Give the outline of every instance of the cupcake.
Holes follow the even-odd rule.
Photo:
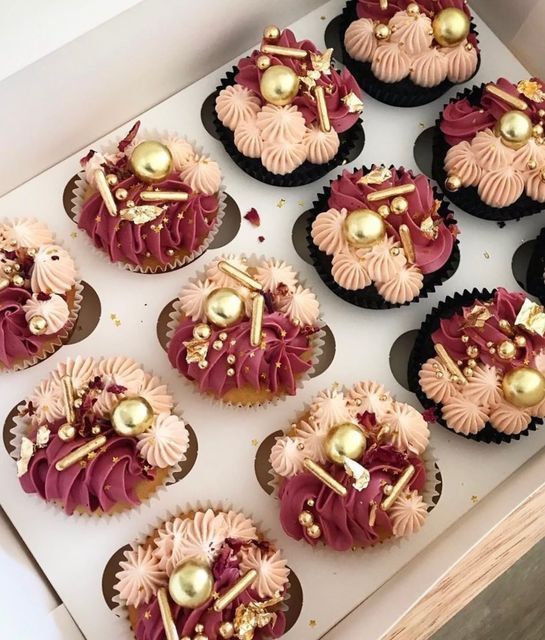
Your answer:
[[[279,186],[297,186],[313,182],[344,162],[362,134],[359,115],[363,108],[361,90],[348,70],[337,70],[331,58],[332,48],[322,52],[309,40],[298,41],[290,30],[272,26],[265,29],[260,49],[239,61],[237,67],[224,78],[218,88],[215,105],[217,134],[230,156],[246,173],[263,182]]]
[[[444,184],[451,201],[465,211],[480,218],[499,221],[516,219],[536,213],[545,208],[545,84],[539,79],[524,80],[515,85],[501,77],[497,82],[467,89],[446,105],[437,124],[433,152],[433,176],[440,184]]]
[[[139,132],[140,124],[138,120],[125,138],[100,152],[92,150],[81,160],[82,170],[76,183],[73,202],[73,213],[78,226],[87,233],[95,247],[107,254],[110,260],[132,270],[147,273],[164,272],[181,266],[201,255],[209,245],[218,230],[224,211],[224,198],[221,172],[218,165],[185,139],[171,134],[148,134]]]
[[[493,292],[472,290],[448,298],[428,315],[420,330],[409,363],[409,379],[411,387],[425,407],[433,410],[438,423],[464,436],[486,442],[508,442],[526,434],[538,424],[545,415],[545,315],[542,308],[526,298],[525,294],[499,288]]]
[[[342,15],[340,33],[344,62],[367,93],[382,102],[398,107],[414,107],[429,103],[447,92],[453,85],[466,82],[476,74],[480,64],[479,44],[469,8],[465,0],[420,0],[414,3],[403,0],[349,0]]]
[[[347,389],[335,386],[320,393],[291,426],[287,434],[278,438],[271,451],[270,460],[278,489],[281,524],[287,535],[297,540],[303,540],[312,546],[323,545],[336,551],[368,547],[392,538],[400,538],[414,534],[424,525],[431,502],[427,502],[425,494],[433,473],[428,476],[423,456],[428,445],[429,433],[427,422],[419,412],[408,404],[397,402],[379,383],[366,381]]]
[[[439,196],[426,177],[401,168],[374,166],[371,170],[365,168],[351,172],[346,170],[318,198],[308,226],[308,242],[312,259],[321,279],[336,295],[357,306],[379,309],[405,305],[426,296],[453,274],[459,264],[458,229],[446,202]]]
[[[57,243],[53,234],[45,224],[34,219],[5,219],[0,222],[0,371],[22,369],[32,365],[50,355],[68,340],[75,325],[82,299],[82,288],[74,262],[69,253]]]
[[[313,292],[304,287],[294,269],[281,260],[230,255],[216,258],[199,277],[184,286],[174,309],[169,326],[168,356],[171,363],[184,377],[193,382],[200,392],[211,396],[226,403],[246,406],[263,404],[287,395],[293,395],[312,370],[320,350],[321,340],[319,303]]]
[[[268,640],[282,637],[285,630],[285,606],[290,571],[281,552],[258,531],[254,523],[240,511],[207,509],[188,513],[169,519],[126,551],[119,567],[114,588],[119,594],[115,598],[129,621],[136,640],[177,639],[206,640],[239,639]]]
[[[145,371],[134,360],[124,357],[100,359],[78,357],[60,364],[30,395],[18,409],[14,430],[18,477],[24,491],[61,506],[68,515],[76,513],[113,514],[138,505],[169,480],[184,459],[188,446],[188,432],[183,422],[173,411],[173,398],[159,378]]]

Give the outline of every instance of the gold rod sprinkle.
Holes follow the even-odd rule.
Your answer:
[[[411,264],[415,264],[415,252],[413,243],[409,228],[406,224],[402,224],[399,228],[399,232],[401,241],[407,261]]]
[[[190,195],[186,192],[164,191],[144,191],[139,194],[141,199],[146,202],[161,201],[178,202],[183,201],[187,201]]]
[[[219,262],[218,266],[221,271],[234,279],[244,286],[254,291],[262,291],[262,285],[248,274],[240,270],[224,260]]]
[[[325,92],[323,86],[316,86],[314,90],[314,94],[316,101],[321,130],[327,133],[331,131],[331,126],[328,112],[325,97]]]
[[[388,0],[380,0],[380,9],[383,10],[383,11],[388,9]]]
[[[254,348],[260,345],[262,337],[262,333],[264,309],[264,296],[258,293],[253,299],[252,306],[251,333],[251,344]]]
[[[377,504],[374,502],[371,503],[371,508],[370,510],[368,523],[370,527],[374,527],[376,520],[377,508]]]
[[[230,604],[254,582],[257,576],[257,572],[255,569],[251,569],[220,597],[216,601],[213,608],[215,612],[221,612]]]
[[[386,512],[395,502],[404,489],[407,487],[415,473],[415,468],[413,465],[409,465],[405,470],[396,483],[391,492],[384,500],[381,505],[381,509]]]
[[[86,457],[90,453],[100,448],[106,443],[107,439],[105,435],[100,435],[95,438],[87,442],[77,449],[76,449],[58,461],[55,466],[58,471],[62,471],[70,467]]]
[[[451,375],[458,377],[461,383],[466,385],[467,380],[460,369],[454,361],[450,356],[442,344],[435,344],[434,346],[436,354],[440,358]]]
[[[108,211],[111,216],[117,216],[118,212],[115,200],[111,192],[110,187],[107,181],[105,172],[101,169],[97,169],[94,174],[96,187]]]
[[[515,108],[523,111],[527,110],[528,106],[524,101],[512,95],[501,89],[497,86],[493,84],[489,84],[485,87],[487,92],[497,97],[502,100],[509,105]]]
[[[264,44],[261,48],[261,53],[266,54],[278,56],[282,56],[294,58],[299,59],[303,59],[307,57],[307,51],[302,49],[298,49],[286,47],[270,44]]]
[[[379,201],[393,197],[408,194],[413,192],[416,190],[416,186],[413,184],[405,184],[381,190],[376,191],[371,193],[367,196],[367,201],[372,202]]]
[[[342,497],[347,496],[347,489],[320,466],[309,458],[305,458],[304,463],[305,468],[309,471],[336,493]]]
[[[168,600],[167,590],[162,586],[157,592],[157,597],[162,621],[166,637],[167,640],[179,640],[179,638]]]
[[[74,398],[74,392],[72,378],[69,376],[63,376],[62,381],[63,396],[65,417],[66,421],[69,425],[73,425],[75,421]]]

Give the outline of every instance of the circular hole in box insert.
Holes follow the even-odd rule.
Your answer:
[[[170,315],[174,309],[174,305],[177,300],[178,299],[174,299],[167,304],[163,309],[160,314],[157,321],[157,326],[156,328],[158,340],[163,349],[167,351],[168,340],[167,336],[168,328],[168,324],[170,320]]]
[[[511,264],[513,276],[521,288],[527,290],[527,274],[530,261],[536,245],[536,240],[530,240],[520,245],[513,255]]]
[[[364,130],[360,122],[355,131],[356,136],[354,146],[353,146],[344,160],[343,163],[344,164],[350,163],[356,160],[360,155],[365,145],[365,135]]]
[[[169,484],[174,484],[187,476],[191,471],[197,459],[198,453],[198,441],[194,430],[189,424],[185,423],[189,435],[188,446],[186,453],[186,460],[180,464],[181,468],[179,472],[174,474],[174,481]]]
[[[7,415],[5,419],[3,431],[3,440],[4,446],[8,454],[11,455],[15,449],[11,442],[13,438],[11,431],[15,425],[14,419],[18,413],[18,407],[23,401],[19,401]]]
[[[217,93],[215,90],[204,101],[201,108],[201,120],[204,128],[214,139],[219,139],[214,122],[215,118],[215,104]]]
[[[78,173],[69,180],[64,189],[63,194],[63,206],[66,213],[70,219],[74,221],[75,217],[72,211],[72,203],[73,193],[77,179],[79,178]]]
[[[340,32],[340,28],[342,20],[342,16],[338,15],[330,21],[326,28],[324,35],[324,39],[326,47],[334,49],[333,56],[336,60],[341,61],[343,56],[342,54]]]
[[[101,316],[101,303],[98,295],[92,286],[83,280],[81,283],[83,287],[81,308],[74,328],[66,344],[74,344],[78,343],[89,336],[94,330],[98,324]]]
[[[225,210],[225,214],[217,234],[209,246],[209,249],[217,249],[225,246],[235,238],[240,228],[241,222],[241,214],[239,206],[233,198],[226,192]]]
[[[397,337],[391,348],[389,356],[390,367],[394,377],[399,384],[406,389],[410,390],[408,378],[408,365],[409,357],[414,345],[419,332],[418,330],[411,330]]]
[[[295,222],[292,231],[292,242],[295,249],[300,258],[308,264],[313,264],[310,254],[307,239],[307,229],[311,215],[313,214],[312,210],[307,210],[300,215]]]
[[[336,344],[335,337],[329,326],[325,325],[322,329],[325,334],[323,338],[324,343],[322,347],[323,352],[315,366],[314,370],[310,375],[311,378],[315,378],[325,372],[329,367],[333,361],[336,351]]]
[[[432,178],[433,143],[435,132],[435,127],[430,127],[420,133],[420,134],[415,141],[413,150],[416,163],[421,172],[429,178]]]
[[[303,604],[303,591],[302,586],[298,577],[288,564],[290,570],[289,581],[289,586],[287,593],[286,602],[288,606],[288,609],[285,614],[286,622],[285,632],[288,632],[295,624],[300,616]]]
[[[272,470],[269,460],[270,454],[277,438],[283,435],[283,431],[279,430],[270,435],[262,441],[256,453],[254,464],[254,468],[257,480],[262,489],[269,495],[273,494],[274,490],[270,483],[273,478]]]

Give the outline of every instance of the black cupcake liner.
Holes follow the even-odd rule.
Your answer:
[[[447,192],[449,200],[459,208],[473,216],[489,221],[504,222],[520,219],[541,212],[545,207],[545,203],[536,202],[524,194],[514,203],[508,207],[498,208],[485,204],[480,198],[476,187],[465,187],[455,192]],[[442,114],[436,122],[433,145],[432,176],[439,184],[442,190],[445,190],[445,182],[448,177],[444,166],[447,153],[451,147],[446,140],[440,128]],[[451,103],[467,98],[473,106],[479,106],[485,86],[484,82],[480,87],[475,85],[460,92],[445,105],[443,110]]]
[[[342,54],[342,61],[356,79],[366,93],[380,102],[397,107],[411,108],[429,104],[443,95],[458,83],[451,82],[447,79],[435,87],[422,87],[414,83],[409,76],[398,82],[387,83],[377,79],[373,72],[371,63],[357,61],[350,57],[345,47],[344,42],[345,33],[349,25],[358,18],[356,9],[358,0],[348,0],[342,13],[339,25],[339,35]],[[481,56],[479,52],[477,66],[474,74],[463,82],[468,82],[478,73],[481,63]],[[475,23],[471,21],[471,33],[478,37]]]
[[[350,291],[343,288],[335,281],[331,273],[333,258],[322,251],[314,244],[311,233],[313,224],[319,214],[329,209],[328,200],[332,189],[328,185],[317,197],[307,223],[307,244],[315,269],[326,286],[340,298],[354,305],[362,308],[380,310],[403,307],[417,302],[421,299],[425,298],[456,272],[460,262],[459,240],[455,239],[453,248],[450,258],[439,270],[424,276],[423,285],[420,294],[411,301],[401,304],[396,304],[388,302],[380,295],[375,285],[371,284],[363,289],[355,291]],[[442,202],[438,212],[445,222],[447,228],[458,224],[452,215],[448,201],[433,187],[434,197]],[[390,166],[389,169],[398,173],[406,170]],[[362,167],[364,174],[371,170],[366,167]],[[337,176],[336,180],[342,176]]]
[[[435,421],[450,432],[464,438],[480,442],[500,444],[518,440],[523,436],[528,436],[531,431],[535,431],[543,422],[541,418],[533,418],[527,428],[519,434],[509,435],[499,432],[488,422],[483,429],[476,434],[465,435],[457,432],[450,428],[442,416],[442,403],[437,403],[427,397],[419,383],[419,373],[422,366],[427,360],[436,356],[431,336],[440,326],[440,319],[449,318],[460,312],[463,307],[468,307],[477,302],[484,302],[491,299],[496,294],[496,289],[490,291],[486,289],[480,290],[475,289],[471,291],[465,290],[447,298],[432,309],[425,319],[421,326],[408,362],[408,374],[409,388],[418,398],[424,409],[434,409],[436,414]]]
[[[292,187],[302,186],[318,180],[348,160],[351,152],[358,144],[363,148],[365,141],[365,135],[360,119],[349,129],[339,135],[340,144],[339,149],[334,158],[327,163],[319,165],[306,161],[299,167],[289,174],[283,175],[274,174],[266,169],[258,158],[249,158],[243,155],[237,148],[234,142],[234,133],[222,124],[214,109],[214,126],[219,139],[228,153],[236,164],[251,177],[262,182],[273,186]],[[228,72],[216,89],[214,96],[214,101],[222,90],[235,84],[235,77],[238,72],[238,68],[234,66],[232,71]]]
[[[536,240],[532,254],[528,265],[526,281],[526,290],[530,293],[538,298],[542,304],[545,303],[545,282],[544,278],[545,268],[545,226],[541,230]]]

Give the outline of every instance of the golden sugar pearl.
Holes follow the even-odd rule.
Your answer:
[[[513,359],[516,355],[516,347],[514,343],[510,340],[506,340],[502,342],[497,346],[497,353],[500,358],[504,360],[509,360]]]
[[[470,367],[466,367],[463,369],[463,373],[466,378],[469,378],[473,376],[474,374],[474,372],[472,368]]]
[[[545,377],[537,370],[527,366],[522,366],[509,371],[505,374],[502,381],[502,387],[505,398],[508,402],[519,408],[527,408],[539,404],[545,397]]]
[[[226,373],[228,377],[232,377],[236,374],[235,369],[231,368],[228,368]]]
[[[221,340],[217,340],[213,342],[213,346],[212,344],[214,350],[218,351],[222,349],[224,344]]]
[[[12,283],[17,287],[23,287],[24,285],[24,279],[22,276],[18,275],[14,275],[12,279]]]
[[[274,25],[268,25],[263,32],[263,38],[268,41],[273,41],[277,40],[280,36],[281,32],[278,26]]]
[[[477,362],[476,360],[471,358],[467,362],[467,366],[473,368],[474,368],[477,366]]]
[[[378,207],[378,212],[383,218],[387,218],[390,213],[390,209],[388,205],[382,205]]]
[[[315,506],[315,500],[313,499],[308,499],[306,502],[307,506],[311,507],[311,508]]]
[[[356,209],[349,214],[345,220],[344,225],[344,233],[346,238],[349,243],[357,247],[368,247],[382,240],[386,233],[385,223],[381,215],[378,213],[369,209]]]
[[[244,303],[241,297],[234,289],[227,287],[223,287],[215,290],[210,293],[206,301],[205,308],[206,317],[211,323],[222,328],[230,326],[237,322],[242,316],[244,312]]]
[[[461,338],[462,342],[464,343],[468,343],[469,341],[469,337],[467,335],[463,335]]]
[[[532,136],[533,123],[527,114],[518,110],[510,110],[502,115],[497,122],[495,131],[496,135],[500,137],[503,144],[508,147],[514,149],[518,149],[525,145],[529,141]]]
[[[208,366],[208,361],[206,360],[202,360],[198,363],[198,367],[202,370],[205,370]]]
[[[535,170],[537,167],[537,162],[534,160],[529,160],[527,164],[527,168],[531,170]]]
[[[478,347],[474,345],[469,345],[466,350],[466,354],[471,358],[475,358],[479,355],[479,351]]]
[[[123,201],[127,199],[128,195],[128,191],[126,189],[122,188],[118,188],[115,192],[115,196],[117,200]]]
[[[469,34],[470,28],[470,21],[468,16],[463,10],[452,7],[448,7],[438,12],[435,16],[432,23],[434,37],[440,46],[445,47],[453,47],[464,41]]]
[[[544,134],[544,127],[540,124],[538,124],[533,126],[533,136],[537,138],[543,136]]]
[[[161,181],[168,177],[172,171],[173,167],[173,160],[172,155],[168,147],[160,142],[155,140],[148,140],[142,142],[135,147],[130,156],[130,165],[133,172],[141,181],[152,183]]]
[[[223,341],[227,340],[228,335],[227,334],[226,332],[221,332],[218,337],[219,337],[219,339]]]
[[[118,177],[114,174],[109,174],[106,176],[106,180],[109,186],[116,186],[118,183]]]
[[[453,192],[457,192],[463,186],[462,181],[460,177],[456,175],[449,175],[445,182],[445,187],[448,191]]]
[[[256,65],[258,69],[263,71],[267,69],[271,66],[271,59],[266,55],[261,55],[257,58]]]
[[[313,525],[314,523],[314,519],[312,514],[308,511],[303,511],[299,514],[298,519],[299,523],[304,527],[307,528]]]
[[[145,432],[152,425],[154,417],[154,412],[149,402],[144,398],[140,396],[134,396],[121,399],[114,408],[111,414],[111,421],[114,431],[119,435],[133,437]]]
[[[415,16],[419,14],[420,13],[420,9],[418,4],[416,3],[409,3],[406,10],[409,15]]]
[[[273,65],[266,69],[260,78],[260,90],[263,97],[266,101],[274,105],[283,106],[290,104],[298,93],[300,84],[300,78],[294,70],[284,65]]]
[[[35,315],[29,320],[28,325],[30,330],[32,334],[38,336],[44,334],[47,330],[48,327],[47,322],[44,317],[39,315]]]
[[[402,196],[396,196],[392,201],[390,206],[393,213],[398,215],[404,213],[408,208],[408,203],[407,199]]]
[[[317,524],[313,524],[313,525],[307,528],[307,533],[311,539],[319,539],[322,533],[320,528]]]
[[[203,323],[198,323],[193,329],[193,338],[201,340],[206,340],[210,338],[211,332],[211,328],[207,324]]]
[[[222,639],[229,640],[234,637],[234,633],[235,633],[233,624],[228,621],[221,624],[219,628],[219,633]]]
[[[351,423],[343,423],[330,429],[326,436],[324,445],[326,456],[334,463],[340,465],[344,465],[344,458],[347,457],[354,460],[360,459],[366,448],[366,437],[362,430],[358,425]]]
[[[184,562],[177,567],[170,576],[168,587],[169,593],[175,603],[185,608],[195,609],[201,606],[210,599],[213,590],[214,580],[211,570],[207,564],[195,559],[191,559]]]
[[[235,354],[230,354],[227,356],[227,360],[228,364],[233,364],[236,362],[236,358]]]
[[[64,424],[59,428],[58,433],[59,438],[64,442],[68,442],[74,439],[76,435],[76,431],[74,427],[68,424]]]
[[[516,346],[522,348],[526,346],[527,341],[525,336],[521,335],[517,335],[514,339]]]
[[[379,23],[375,26],[374,31],[375,37],[379,40],[386,40],[391,36],[391,31],[388,25]]]

